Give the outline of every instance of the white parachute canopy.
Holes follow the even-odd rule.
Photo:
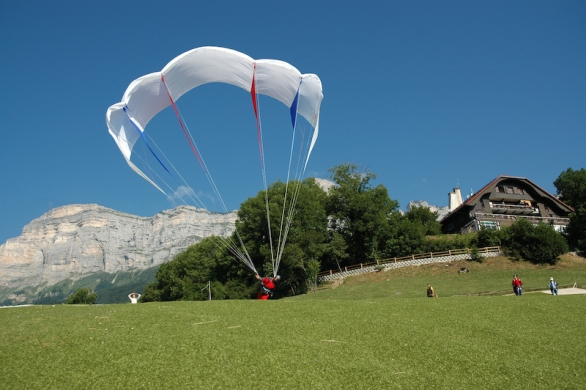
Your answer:
[[[284,103],[290,110],[294,137],[297,115],[304,117],[311,126],[313,131],[302,166],[303,174],[319,133],[319,115],[321,102],[323,98],[321,80],[314,74],[302,74],[293,66],[283,61],[266,59],[256,60],[242,53],[229,49],[217,47],[200,47],[181,54],[170,62],[160,71],[143,76],[130,83],[120,102],[109,107],[106,114],[106,122],[110,133],[130,167],[138,174],[166,195],[165,191],[157,183],[134,164],[131,160],[134,145],[141,137],[147,142],[144,134],[149,121],[165,108],[172,106],[195,154],[217,194],[221,199],[191,135],[185,125],[175,103],[186,93],[199,86],[209,83],[225,83],[239,87],[251,93],[254,113],[256,119],[265,190],[267,186],[263,160],[262,133],[257,95],[265,95]],[[285,232],[280,232],[278,248],[273,263],[273,271],[276,275],[288,228],[285,221]],[[147,143],[148,147],[162,166],[170,173],[168,169]],[[238,257],[246,263],[247,253],[241,253]],[[255,272],[254,265],[246,264]],[[291,197],[296,199],[296,194],[292,193]],[[291,169],[291,156],[288,168]],[[290,218],[283,219],[290,223]]]
[[[136,79],[129,85],[120,102],[108,108],[106,118],[109,131],[126,159],[130,161],[133,146],[140,136],[136,130],[143,132],[151,119],[162,110],[172,105],[185,93],[201,85],[214,82],[227,83],[255,93],[269,96],[280,101],[291,108],[297,95],[298,99],[297,113],[302,116],[314,127],[314,131],[307,159],[311,153],[319,132],[319,114],[320,106],[323,96],[320,78],[313,74],[302,74],[293,66],[285,62],[277,60],[255,60],[245,54],[229,49],[214,47],[200,47],[187,52],[175,58],[160,72],[152,73]],[[253,82],[256,90],[253,92]]]

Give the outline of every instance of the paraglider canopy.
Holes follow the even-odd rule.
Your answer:
[[[277,60],[255,60],[244,54],[230,49],[215,47],[200,47],[180,55],[167,64],[162,71],[149,74],[136,79],[128,86],[120,102],[111,106],[107,111],[106,120],[110,133],[125,157],[129,162],[133,147],[140,135],[136,130],[143,132],[151,119],[162,110],[172,105],[187,92],[201,85],[214,82],[230,84],[252,92],[253,96],[253,104],[257,117],[256,94],[266,95],[278,100],[291,108],[292,123],[294,127],[296,114],[302,115],[315,128],[305,163],[306,165],[319,132],[319,109],[323,97],[320,79],[314,74],[302,74],[293,66],[285,62]]]
[[[120,102],[109,107],[106,114],[108,129],[128,164],[132,169],[160,191],[168,195],[152,176],[137,167],[131,160],[133,149],[139,138],[143,138],[145,144],[161,166],[172,176],[173,165],[164,162],[150,145],[145,136],[145,130],[150,121],[160,112],[168,107],[172,107],[191,148],[220,201],[224,204],[194,139],[185,123],[176,103],[187,92],[208,83],[226,83],[243,89],[250,92],[257,126],[257,132],[265,192],[267,188],[258,95],[265,95],[284,103],[289,109],[293,131],[291,150],[292,155],[298,115],[306,119],[312,128],[312,134],[309,140],[297,179],[303,175],[319,133],[319,115],[321,102],[323,98],[321,80],[314,74],[302,74],[293,66],[283,61],[267,59],[256,60],[238,51],[217,47],[200,47],[182,54],[170,61],[161,71],[145,75],[131,82],[124,93]],[[289,212],[281,214],[283,231],[279,232],[279,242],[276,255],[271,255],[273,263],[273,271],[276,276],[280,258],[290,224],[295,201],[292,201]],[[244,252],[233,253],[255,273],[257,273],[244,247]],[[287,182],[291,169],[292,158],[290,155]],[[267,198],[266,203],[268,217],[269,202]],[[292,199],[296,200],[296,196],[291,194]]]

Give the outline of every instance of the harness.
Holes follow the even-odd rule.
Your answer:
[[[272,290],[269,289],[263,285],[261,285],[261,289],[260,289],[262,293],[272,295]]]
[[[272,290],[265,286],[265,285],[261,280],[261,284],[260,291],[262,294],[266,294],[272,296],[273,292]]]

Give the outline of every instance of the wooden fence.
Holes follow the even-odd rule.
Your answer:
[[[444,257],[449,257],[459,255],[471,254],[471,248],[465,248],[463,249],[457,249],[439,252],[431,252],[406,256],[402,257],[390,258],[368,263],[362,263],[343,267],[342,270],[333,270],[323,271],[318,273],[318,278],[342,272],[346,272],[359,269],[392,263],[405,262],[421,259],[430,259]],[[500,246],[496,246],[492,247],[478,248],[479,254],[497,254],[501,252]]]

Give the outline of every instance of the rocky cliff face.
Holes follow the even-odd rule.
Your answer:
[[[433,205],[429,205],[427,201],[420,200],[418,201],[410,201],[406,207],[407,211],[409,211],[414,207],[424,207],[428,208],[433,212],[437,212],[438,216],[437,220],[440,221],[450,212],[448,206],[439,207]]]
[[[112,273],[134,269],[144,269],[169,261],[180,251],[210,235],[229,236],[234,230],[236,211],[224,214],[210,212],[189,206],[183,206],[161,212],[150,218],[131,215],[93,204],[94,205],[70,205],[57,208],[52,210],[25,226],[21,236],[9,240],[0,247],[0,287],[11,288],[44,284],[50,285],[67,278],[75,279],[97,271]]]

